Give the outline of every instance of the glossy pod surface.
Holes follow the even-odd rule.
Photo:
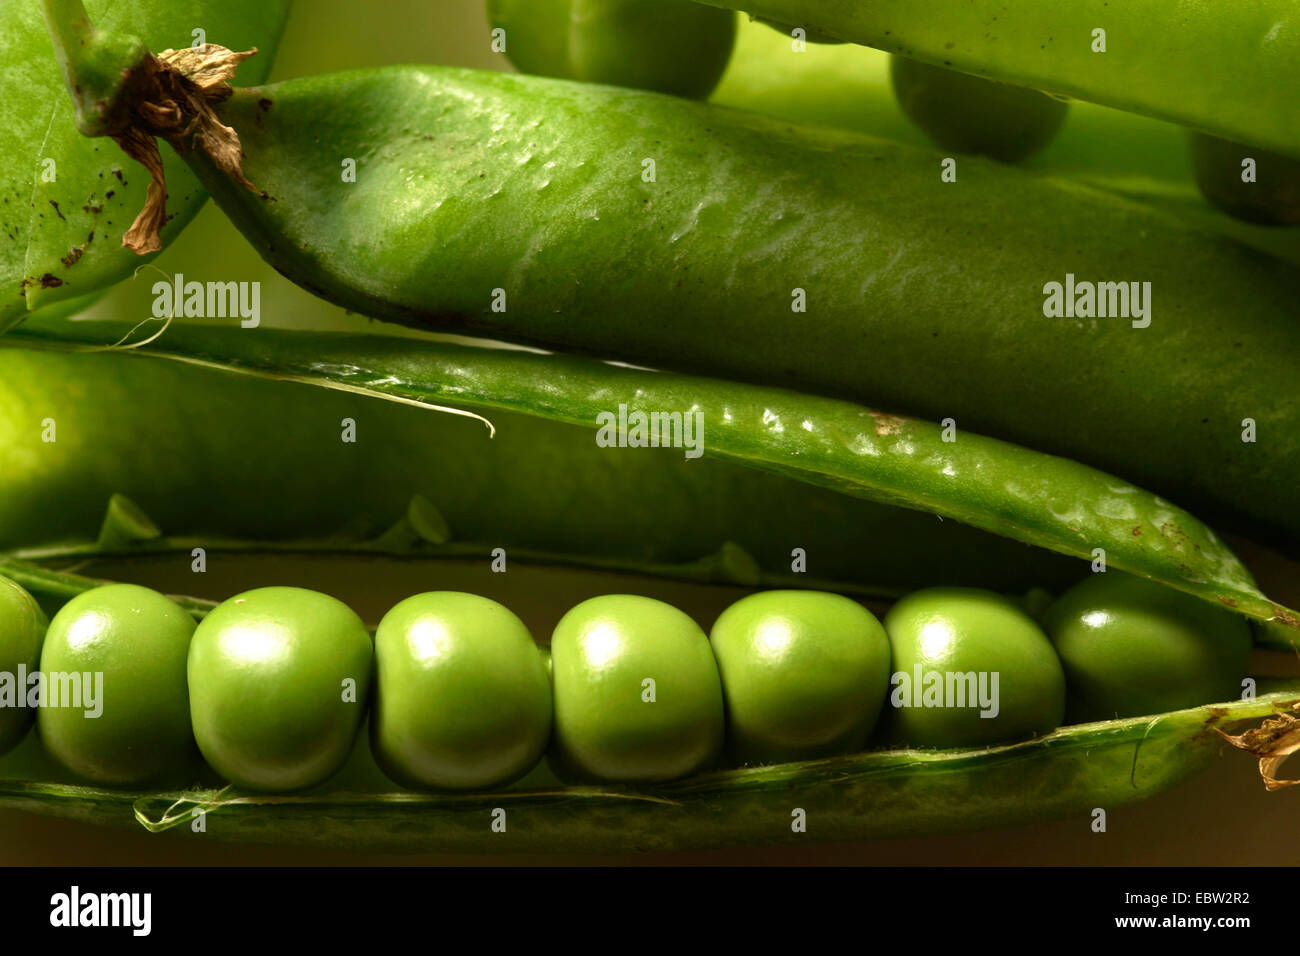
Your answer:
[[[188,785],[197,774],[198,763],[189,723],[190,707],[185,664],[196,622],[172,600],[150,589],[130,584],[117,584],[84,593],[65,604],[51,621],[40,659],[47,695],[39,712],[38,727],[46,751],[81,777],[111,786]]]
[[[653,569],[706,579],[759,583],[751,575],[788,573],[791,548],[798,546],[815,556],[818,579],[904,589],[935,580],[1015,591],[1040,583],[1065,587],[1079,576],[1075,562],[993,534],[706,456],[684,468],[681,449],[605,449],[593,443],[594,414],[620,379],[597,376],[563,386],[592,405],[581,427],[550,420],[540,394],[516,412],[485,407],[499,431],[491,440],[478,422],[304,385],[267,381],[122,354],[58,355],[3,347],[25,340],[26,331],[0,336],[0,548],[95,547],[110,496],[121,493],[139,506],[166,538],[151,544],[184,548],[223,541],[476,557],[501,544],[512,555],[556,562]],[[441,361],[423,361],[408,342],[346,336],[309,337],[265,329],[258,338],[302,359],[327,341],[335,351],[320,361],[335,368],[381,355],[402,356],[403,367],[362,372],[363,380],[457,382],[458,399],[502,395],[509,382],[551,380],[560,367],[520,365],[485,350],[452,351]],[[439,544],[408,529],[386,540],[417,495],[432,503],[445,520],[451,540]],[[192,339],[216,350],[240,341],[238,333]],[[49,416],[58,423],[58,443],[41,442],[41,422]],[[356,421],[360,444],[339,442],[342,422]],[[168,342],[188,342],[196,330],[172,329]],[[739,546],[732,567],[721,548],[729,541]],[[883,545],[864,553],[858,543],[863,534]],[[698,394],[665,399],[689,407]],[[222,421],[222,428],[195,428],[195,421]],[[715,402],[709,420],[725,410]]]
[[[631,447],[614,453],[609,419],[615,407],[692,410],[707,426],[702,467],[712,458],[796,480],[787,499],[796,510],[811,506],[818,488],[878,502],[948,518],[1047,549],[1088,559],[1101,546],[1110,565],[1232,607],[1247,617],[1273,622],[1264,639],[1289,648],[1300,615],[1265,598],[1239,560],[1208,527],[1161,498],[1089,467],[969,433],[951,442],[944,427],[832,399],[724,381],[628,368],[576,357],[376,337],[264,332],[258,335],[174,329],[156,353],[187,362],[208,362],[219,355],[239,355],[232,365],[247,374],[285,375],[406,402],[458,405],[496,416],[502,409],[577,427],[574,448],[598,464],[591,477],[600,478],[606,462],[638,462]],[[633,511],[621,486],[596,482],[576,513],[602,506],[612,523],[604,531],[623,547],[605,566],[628,566],[628,537],[617,532],[619,516],[636,514],[648,540],[680,544],[718,518],[751,534],[776,528],[775,521],[755,522],[737,499],[711,511],[704,497],[670,495]],[[818,508],[818,526],[841,535],[839,579],[851,586],[879,569],[895,581],[903,567],[918,573],[919,584],[950,583],[986,566],[993,553],[918,550],[922,540],[895,539],[899,547],[868,560],[853,543],[863,527],[837,526]],[[789,571],[803,532],[801,509],[786,515],[793,533],[758,559],[759,572],[733,547],[681,567],[645,564],[646,550],[635,551],[647,572],[770,586],[783,567],[787,583],[812,581]],[[552,485],[524,480],[520,494],[504,503],[492,488],[472,489],[470,514],[504,517],[509,507],[537,501],[539,512],[516,510],[527,529],[541,516],[546,533],[585,536],[585,527],[553,507]],[[381,551],[394,536],[405,547],[426,538],[445,541],[446,531],[415,531],[405,519],[373,543]],[[1021,546],[1008,568],[984,568],[996,577],[1013,568],[1030,572],[1044,558],[1038,551]],[[39,335],[7,335],[8,341],[70,347],[62,333]],[[542,456],[561,476],[573,463],[557,443]],[[111,325],[77,342],[116,341],[122,332]],[[324,507],[352,515],[356,499],[323,499]],[[691,473],[672,460],[663,463],[673,477]],[[521,459],[514,483],[529,475],[529,459]],[[338,444],[332,420],[321,442]],[[927,538],[935,533],[935,521],[917,526]],[[405,464],[392,472],[400,481],[410,481]],[[21,439],[39,447],[39,434],[29,433]],[[1025,586],[1046,586],[1045,575]]]
[[[265,587],[230,598],[207,615],[195,633],[188,661],[191,720],[195,739],[206,760],[223,777],[238,786],[264,791],[291,791],[319,784],[340,768],[349,755],[368,704],[373,653],[371,639],[360,619],[345,605],[332,597],[298,588]]]
[[[25,706],[28,690],[26,680],[19,681],[20,670],[30,674],[39,671],[41,650],[48,623],[45,613],[30,594],[16,582],[0,574],[0,682],[4,682],[0,696],[0,756],[9,751],[23,739],[35,718],[36,708]]]
[[[549,738],[552,708],[548,668],[526,627],[510,610],[495,602],[473,594],[437,592],[409,597],[386,613],[376,632],[376,691],[371,726],[371,747],[381,768],[395,781],[416,788],[487,790],[511,782],[536,766]]]
[[[555,710],[554,732],[559,771],[587,779],[648,783],[678,778],[710,768],[721,752],[724,731],[723,700],[717,667],[705,633],[688,615],[662,602],[636,595],[606,595],[588,600],[568,611],[555,628],[551,644]]]
[[[1300,541],[1300,520],[1291,506],[1292,478],[1300,464],[1300,407],[1274,399],[1292,384],[1300,327],[1293,319],[1300,280],[1297,270],[1116,196],[975,159],[962,160],[956,183],[943,183],[937,155],[844,132],[811,129],[653,94],[553,80],[444,68],[393,68],[316,77],[237,93],[219,111],[242,135],[247,176],[276,200],[266,201],[192,156],[206,188],[269,261],[308,290],[368,315],[431,328],[459,330],[611,355],[640,364],[705,370],[712,375],[801,385],[1022,443],[1115,471],[1207,516]],[[1050,317],[1050,283],[1085,282],[1150,283],[1146,306],[1106,300],[1107,317]],[[358,181],[341,182],[319,155],[357,156]],[[1240,439],[1244,413],[1275,438],[1247,446]],[[999,217],[989,244],[990,209],[1034,207],[1035,216]]]

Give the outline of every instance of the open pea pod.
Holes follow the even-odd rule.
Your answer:
[[[965,433],[946,443],[936,425],[876,413],[845,402],[562,356],[380,337],[172,328],[145,351],[68,352],[118,341],[124,329],[79,323],[40,323],[8,336],[0,353],[1,380],[15,389],[7,424],[12,464],[40,457],[37,433],[53,419],[66,460],[32,467],[0,499],[17,499],[0,526],[23,537],[39,532],[22,518],[65,493],[80,511],[73,484],[128,482],[153,505],[209,513],[219,525],[234,517],[229,501],[243,501],[261,522],[293,495],[313,499],[322,488],[291,476],[342,466],[342,494],[307,524],[344,518],[347,509],[401,501],[416,470],[450,471],[447,489],[487,480],[481,497],[452,504],[447,527],[503,509],[541,544],[601,555],[610,499],[627,508],[660,558],[666,541],[702,521],[706,537],[772,523],[775,554],[786,548],[778,507],[801,508],[796,536],[854,520],[860,495],[941,528],[931,511],[998,532],[967,540],[960,561],[989,563],[985,543],[1013,539],[1081,555],[1106,547],[1110,562],[1254,616],[1296,620],[1260,595],[1237,560],[1195,518],[1131,486],[1073,463]],[[543,780],[491,794],[430,796],[394,791],[355,767],[311,793],[276,798],[224,790],[124,794],[69,784],[31,751],[0,763],[0,804],[83,820],[187,831],[197,809],[209,815],[205,832],[226,839],[417,851],[477,848],[496,808],[506,809],[513,837],[492,849],[536,850],[701,847],[792,840],[791,813],[801,808],[815,824],[812,839],[843,840],[974,829],[1066,815],[1140,799],[1172,785],[1209,762],[1221,742],[1214,730],[1290,706],[1300,693],[1281,694],[1140,719],[1068,727],[1024,744],[967,751],[886,751],[759,769],[728,770],[654,788],[556,786]],[[620,406],[703,414],[702,459],[683,462],[675,449],[601,449],[592,438],[600,415]],[[0,557],[0,570],[55,603],[98,583]],[[337,448],[341,415],[349,412],[365,444],[364,468],[310,448]],[[430,510],[416,508],[387,543],[442,536]],[[871,539],[851,524],[845,532],[861,556],[881,548],[904,558],[916,541]],[[152,522],[119,507],[104,529],[135,528],[146,547]],[[482,414],[497,426],[492,439],[481,422],[415,407],[433,402]],[[513,469],[542,487],[515,515],[510,499],[529,482],[509,479]],[[55,554],[122,548],[124,535],[101,533],[99,540]],[[392,492],[362,476],[402,461]],[[567,471],[577,498],[558,498],[551,471]],[[621,566],[659,574],[641,555],[622,554]],[[267,484],[222,488],[260,469]],[[218,459],[236,435],[248,458]],[[732,490],[760,512],[725,509]],[[196,411],[224,427],[193,430]],[[279,428],[287,412],[305,439]],[[154,446],[123,454],[144,433]],[[75,392],[65,405],[53,401],[70,384]],[[173,477],[139,485],[145,473]],[[834,548],[810,550],[814,564]],[[147,464],[133,475],[130,457]]]
[[[579,357],[373,336],[191,328],[172,328],[141,352],[190,364],[239,370],[253,375],[328,385],[351,392],[464,410],[491,418],[499,412],[515,413],[585,430],[590,441],[615,418],[638,410],[700,416],[696,445],[683,450],[849,496],[939,516],[1057,553],[1092,560],[1103,553],[1108,565],[1156,580],[1262,622],[1300,630],[1300,615],[1264,597],[1240,562],[1210,529],[1175,504],[1087,466],[940,424],[883,413],[845,401],[767,387],[627,367]],[[5,344],[60,350],[113,345],[129,330],[116,324],[45,323],[11,335]],[[752,514],[732,513],[737,529],[752,522]],[[632,452],[597,449],[613,460]],[[553,459],[563,472],[573,469],[567,459]],[[697,463],[676,461],[676,473]]]
[[[511,789],[490,793],[430,794],[396,791],[377,775],[363,734],[352,761],[333,779],[307,793],[284,796],[241,792],[232,788],[139,793],[78,786],[41,749],[35,735],[0,761],[0,806],[102,825],[187,833],[202,814],[204,835],[220,840],[400,852],[580,852],[694,849],[804,841],[843,841],[954,833],[1068,817],[1130,804],[1164,791],[1209,765],[1224,745],[1220,731],[1300,707],[1300,683],[1275,682],[1257,699],[1210,705],[1153,716],[1068,726],[1027,742],[967,750],[904,750],[867,752],[819,760],[718,771],[656,786],[559,786],[542,767]],[[0,557],[0,571],[69,595],[99,582],[36,570]],[[504,810],[508,823],[505,834],[483,839]],[[188,602],[196,616],[207,610],[200,602]],[[791,828],[796,817],[806,822],[805,832]]]
[[[150,176],[109,140],[89,140],[79,132],[39,0],[11,0],[0,6],[0,69],[5,77],[5,101],[0,131],[0,237],[5,240],[0,258],[0,331],[21,320],[30,311],[89,295],[127,277],[140,263],[140,256],[122,247],[122,236],[144,203]],[[116,30],[134,35],[145,50],[191,46],[199,30],[245,49],[256,46],[260,54],[246,65],[249,76],[267,76],[289,8],[289,0],[203,0],[182,4],[166,0],[117,0],[88,4],[100,31],[71,20],[65,22],[78,43],[104,39],[116,48],[129,49],[131,40],[116,40]],[[206,194],[178,157],[170,153],[161,156],[169,191],[163,237],[169,240],[179,232],[205,201]]]
[[[1300,61],[1300,11],[1288,0],[1251,0],[1227,8],[1213,3],[1181,4],[1155,0],[1114,3],[1107,0],[1039,0],[1029,3],[982,0],[954,3],[949,0],[699,0],[711,6],[739,10],[814,33],[866,45],[969,73],[1156,117],[1300,157],[1300,106],[1294,97],[1296,64]]]

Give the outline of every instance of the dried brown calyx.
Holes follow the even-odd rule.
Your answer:
[[[145,166],[151,175],[145,205],[123,238],[123,245],[141,255],[161,250],[161,231],[166,219],[166,184],[157,138],[166,139],[180,154],[192,147],[204,150],[221,171],[255,192],[259,191],[244,177],[242,148],[237,132],[221,123],[211,107],[232,95],[231,81],[240,63],[257,52],[256,48],[239,53],[213,43],[195,47],[165,51],[150,57],[136,69],[125,91],[128,119],[123,130],[111,136],[127,154]]]
[[[1277,777],[1278,770],[1288,757],[1300,750],[1300,712],[1300,701],[1291,708],[1294,713],[1280,712],[1277,716],[1266,718],[1260,726],[1236,736],[1217,731],[1229,743],[1258,757],[1260,773],[1267,790],[1272,791],[1300,784],[1300,779],[1281,779]]]

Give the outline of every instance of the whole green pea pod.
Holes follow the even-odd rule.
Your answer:
[[[488,14],[493,27],[502,30],[506,55],[522,72],[637,88],[696,98],[706,98],[719,81],[728,64],[736,34],[735,15],[682,0],[488,0]]]
[[[1296,64],[1300,61],[1300,10],[1289,0],[1245,0],[1227,12],[1216,3],[1173,4],[1160,0],[1037,0],[1031,3],[1009,3],[1001,0],[763,0],[699,0],[711,6],[742,11],[779,22],[803,24],[810,31],[969,73],[1140,113],[1300,157],[1300,106],[1294,97]]]
[[[236,499],[248,509],[245,547],[256,544],[259,524],[274,533],[302,534],[363,511],[382,521],[412,492],[453,489],[470,485],[469,497],[446,508],[455,527],[504,509],[525,535],[600,557],[616,509],[630,509],[631,534],[647,534],[656,519],[667,526],[658,547],[699,520],[712,534],[768,524],[778,545],[783,506],[815,530],[860,519],[859,495],[921,517],[948,516],[1044,548],[1082,555],[1101,545],[1112,563],[1257,617],[1295,618],[1260,595],[1243,568],[1206,528],[1156,497],[1076,464],[966,433],[947,443],[936,426],[872,412],[850,403],[775,389],[622,367],[580,358],[373,337],[175,328],[142,353],[62,354],[120,340],[123,328],[45,323],[7,336],[0,348],[7,460],[4,527],[40,535],[26,511],[54,517],[65,495],[80,518],[66,532],[84,534],[91,511],[79,503],[123,484],[195,536],[184,545],[222,542],[201,532],[232,526]],[[153,831],[179,828],[202,808],[215,838],[415,851],[683,848],[954,832],[1092,812],[1138,800],[1175,784],[1208,763],[1222,745],[1215,731],[1293,704],[1297,692],[1288,686],[1251,699],[1149,717],[1071,726],[1026,742],[991,749],[869,752],[811,762],[718,771],[669,784],[560,787],[537,778],[511,791],[449,795],[393,794],[390,784],[329,783],[288,801],[229,790],[123,794],[67,783],[26,745],[0,764],[0,805],[118,825],[133,818]],[[599,447],[600,413],[620,406],[699,411],[705,423],[702,459],[682,462],[673,448]],[[96,583],[0,556],[0,572],[40,593],[65,599]],[[497,429],[491,440],[479,422],[410,406],[446,402],[491,418]],[[879,548],[903,555],[909,542],[872,540],[870,527],[849,527],[861,554]],[[415,509],[380,540],[414,540],[430,515]],[[482,837],[501,808],[509,818],[508,838],[486,844]],[[46,556],[131,546],[104,535],[85,550],[51,548]],[[516,514],[511,502],[531,481],[539,486]],[[341,415],[351,418],[357,442],[340,442]],[[795,812],[811,822],[806,836],[790,827]],[[274,518],[298,500],[308,515]],[[989,560],[991,553],[969,550],[964,561]],[[195,429],[199,416],[227,427]],[[742,496],[735,510],[725,511],[727,494]],[[558,485],[545,476],[568,471]]]
[[[236,93],[218,113],[243,135],[246,174],[268,198],[231,181],[198,151],[188,156],[215,199],[269,261],[305,288],[362,313],[417,326],[479,334],[847,396],[893,411],[933,418],[1086,462],[1144,484],[1214,520],[1297,545],[1300,517],[1293,506],[1294,475],[1300,466],[1300,404],[1290,400],[1300,347],[1300,271],[1115,195],[973,159],[962,159],[951,183],[935,153],[637,92],[457,69],[399,68],[321,76]]]

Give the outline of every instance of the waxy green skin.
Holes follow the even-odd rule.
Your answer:
[[[842,394],[881,408],[941,420],[1115,471],[1209,517],[1294,543],[1300,534],[1291,491],[1300,460],[1300,405],[1276,400],[1292,388],[1300,325],[1293,321],[1300,271],[1218,237],[1196,232],[1124,198],[971,158],[961,162],[957,183],[942,183],[937,155],[828,129],[802,129],[769,119],[641,92],[476,71],[413,67],[334,74],[236,93],[219,111],[243,136],[246,173],[274,202],[227,180],[198,155],[190,157],[213,196],[270,263],[311,291],[368,315],[430,328],[477,333],[611,355],[634,362]],[[1151,325],[1135,329],[1128,318],[1047,318],[1044,287],[1069,275],[1081,281],[1152,282]],[[358,181],[343,182],[321,155],[357,158]],[[1249,414],[1268,442],[1242,443],[1241,420]],[[991,232],[988,209],[1034,207],[1036,215],[998,217]],[[807,312],[792,312],[796,288],[805,292]],[[645,158],[655,160],[655,182],[643,178]]]
[[[541,758],[549,736],[551,720],[551,687],[546,665],[524,623],[503,605],[477,595],[454,592],[432,592],[407,598],[384,615],[375,634],[376,692],[371,719],[371,744],[377,763],[396,782],[419,789],[489,789],[506,784],[528,772]]]
[[[180,785],[194,783],[198,762],[189,725],[186,659],[196,622],[172,600],[153,590],[130,584],[115,584],[90,590],[68,602],[51,620],[40,658],[48,697],[53,674],[81,674],[85,695],[85,674],[103,674],[99,717],[89,717],[85,706],[41,706],[36,724],[45,748],[57,760],[80,777],[111,787],[139,788],[148,785]]]
[[[1241,0],[1228,15],[1215,3],[1169,3],[1164,0],[1040,0],[1018,3],[995,0],[702,0],[709,5],[805,26],[812,31],[992,79],[1090,101],[1200,129],[1300,156],[1300,104],[1293,95],[1295,64],[1300,61],[1300,12],[1290,0]],[[1095,29],[1106,31],[1106,52],[1093,52]]]
[[[711,768],[721,752],[724,731],[723,698],[716,664],[706,636],[690,617],[661,601],[634,595],[605,595],[587,600],[567,612],[557,625],[551,641],[554,696],[554,738],[559,774],[607,781],[651,783],[676,779]],[[653,680],[653,700],[648,700],[647,680]]]
[[[988,156],[1006,162],[1017,162],[1043,149],[1055,136],[1065,119],[1068,108],[1066,103],[1033,90],[1007,85],[902,57],[891,57],[891,82],[902,109],[942,148]]]
[[[619,367],[582,358],[379,337],[263,332],[253,338],[237,331],[173,329],[156,354],[191,363],[225,361],[244,372],[341,386],[401,400],[454,405],[497,417],[502,409],[579,427],[570,446],[555,438],[536,451],[530,445],[499,478],[521,489],[503,500],[498,483],[474,489],[472,515],[504,515],[517,504],[522,528],[541,528],[546,535],[576,534],[578,542],[621,541],[620,560],[628,565],[629,515],[637,516],[638,543],[687,540],[701,529],[753,530],[780,520],[752,521],[761,497],[747,502],[682,495],[682,480],[715,459],[802,481],[790,489],[792,536],[770,542],[756,560],[761,571],[737,573],[729,557],[709,577],[700,563],[685,569],[690,575],[754,585],[809,581],[788,571],[794,547],[804,548],[805,514],[819,516],[815,526],[832,531],[844,513],[828,514],[812,495],[814,486],[838,492],[823,502],[853,495],[946,518],[1061,553],[1089,559],[1100,546],[1112,567],[1139,573],[1262,621],[1276,620],[1281,647],[1300,624],[1300,616],[1262,596],[1243,565],[1207,526],[1157,496],[1090,468],[966,432],[956,439],[937,424],[887,415],[842,401],[777,389]],[[608,478],[616,463],[652,461],[654,449],[603,449],[590,442],[602,415],[622,404],[649,409],[695,409],[705,420],[705,458],[683,464],[675,449],[661,449],[669,488],[646,487],[664,497],[645,498],[645,510],[629,504],[631,491]],[[924,523],[890,528],[893,551],[878,537],[864,555],[860,544],[866,525],[842,527],[835,578],[852,583],[918,572],[918,584],[963,583],[969,574],[1031,571],[1043,557],[1032,549],[1010,549],[1011,568],[987,568],[993,553],[946,552],[896,535],[914,529],[931,536]],[[88,329],[8,336],[8,342],[56,347],[118,341],[121,326]],[[27,447],[41,452],[39,414],[15,420],[16,456]],[[598,539],[554,504],[557,496],[577,502],[578,514],[608,516]],[[577,496],[578,455],[591,456],[591,496]],[[553,462],[562,487],[520,478],[538,473],[538,462]],[[330,416],[312,443],[338,444],[337,420]],[[280,434],[268,433],[269,458],[288,453]],[[356,504],[329,499],[323,507],[352,515]],[[640,551],[641,566],[655,574],[684,571],[645,563],[646,551]],[[410,461],[398,459],[397,478],[409,483]],[[411,409],[429,423],[445,417]],[[457,420],[464,427],[481,430],[481,424]],[[257,406],[259,421],[272,410]],[[1046,585],[1045,576],[1024,586]],[[468,473],[446,469],[448,478]]]
[[[205,759],[222,777],[241,788],[272,792],[297,790],[319,784],[339,769],[349,756],[368,702],[373,653],[372,641],[359,617],[343,603],[326,595],[299,588],[265,587],[231,597],[206,616],[194,634],[188,664],[191,721],[195,738]]]
[[[1226,610],[1204,606],[1184,595],[1132,575],[1111,571],[1091,575],[1061,596],[1048,610],[1043,624],[1062,662],[1067,682],[1067,715],[1072,722],[1132,717],[1193,707],[1206,701],[1230,700],[1240,696],[1251,653],[1251,634],[1246,621]]]
[[[685,463],[680,449],[602,449],[594,444],[595,410],[637,401],[634,382],[608,366],[578,361],[521,365],[487,349],[415,351],[409,341],[260,331],[258,336],[173,328],[166,341],[219,353],[260,342],[248,358],[309,359],[332,368],[357,368],[357,381],[441,382],[449,405],[476,397],[499,430],[491,440],[480,422],[298,384],[274,382],[125,354],[65,355],[3,347],[31,340],[29,328],[0,337],[0,548],[52,553],[104,550],[95,544],[110,496],[122,493],[141,507],[166,537],[138,548],[273,547],[487,558],[493,547],[503,546],[512,559],[615,567],[751,585],[787,581],[792,549],[805,548],[815,580],[903,591],[942,579],[1014,592],[1041,584],[1064,589],[1082,573],[1076,562],[967,525],[854,497],[709,456]],[[434,503],[451,529],[452,541],[440,546],[412,534],[384,539],[417,494]],[[563,369],[589,368],[592,374],[563,380],[568,414],[584,428],[555,420],[541,385]],[[721,389],[663,395],[664,402],[709,402],[708,430],[724,411]],[[731,540],[753,561],[729,563],[719,549]],[[357,422],[357,443],[339,441],[343,418]],[[42,443],[42,421],[57,422],[57,443]],[[379,371],[384,356],[401,360],[402,367]],[[488,404],[498,394],[515,410]],[[197,428],[198,421],[222,422],[224,427]],[[880,546],[863,550],[864,535]],[[747,414],[745,430],[761,425]]]
[[[891,643],[893,672],[907,675],[908,685],[894,684],[889,703],[901,695],[910,706],[895,706],[891,718],[891,735],[914,747],[973,747],[1008,742],[1032,735],[1043,735],[1062,725],[1065,705],[1065,682],[1061,664],[1043,631],[1023,610],[999,595],[971,589],[930,588],[908,596],[893,606],[883,621]],[[946,674],[990,674],[985,685],[991,691],[991,674],[998,673],[997,715],[983,718],[979,702],[967,699],[965,706],[917,706],[926,686],[916,687],[916,670],[919,665],[923,676],[931,672]]]
[[[521,72],[650,90],[703,99],[712,92],[727,67],[735,41],[736,15],[683,0],[488,0],[488,15],[493,26],[505,30],[506,54]]]
[[[881,623],[858,603],[840,595],[821,592],[775,590],[750,595],[726,608],[713,627],[709,636],[722,682],[727,716],[727,750],[734,762],[760,764],[810,759],[861,750],[876,723],[889,688],[890,646]]]
[[[1190,131],[1189,146],[1195,178],[1202,193],[1210,202],[1237,218],[1266,225],[1300,225],[1300,159]],[[1254,182],[1243,182],[1243,160],[1249,157],[1256,161]]]
[[[29,674],[39,671],[41,650],[48,623],[47,617],[30,593],[9,578],[0,575],[0,675],[8,675],[13,684],[16,704],[27,695],[27,686],[17,684],[20,665]],[[23,739],[35,718],[35,708],[0,705],[0,756],[9,751]]]

